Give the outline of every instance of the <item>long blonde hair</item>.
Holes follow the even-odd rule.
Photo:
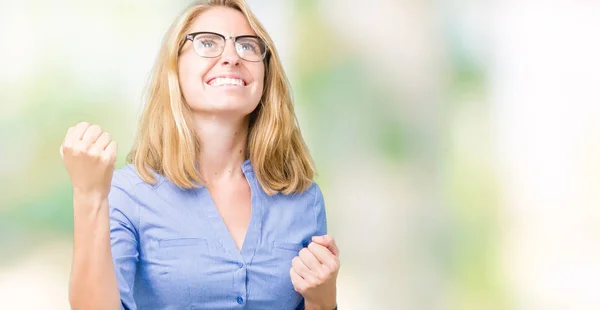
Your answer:
[[[184,11],[175,21],[165,36],[152,73],[147,86],[143,110],[139,121],[138,132],[132,149],[126,160],[135,166],[141,178],[148,183],[156,183],[153,173],[162,174],[173,183],[182,188],[193,188],[203,184],[195,163],[201,145],[193,129],[190,110],[183,97],[178,78],[178,55],[185,42],[185,37],[194,19],[203,12],[214,6],[224,6],[243,12],[251,27],[267,44],[268,52],[265,58],[265,80],[263,94],[258,107],[251,113],[246,154],[264,191],[270,195],[278,193],[288,194],[301,192],[310,187],[315,173],[314,166],[307,147],[301,135],[292,100],[289,83],[272,40],[264,28],[251,11],[244,0],[210,0],[196,2]]]

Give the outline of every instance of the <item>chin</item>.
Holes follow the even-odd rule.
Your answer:
[[[230,116],[238,116],[243,117],[250,114],[255,110],[259,103],[254,103],[240,102],[238,98],[238,100],[221,100],[213,104],[209,105],[203,104],[199,104],[191,107],[193,111],[199,113],[213,114],[214,115],[220,114]]]

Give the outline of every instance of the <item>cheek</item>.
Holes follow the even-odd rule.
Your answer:
[[[265,77],[264,66],[263,69],[258,69],[256,75],[255,73],[256,78],[255,82],[256,92],[258,96],[258,100],[259,99],[262,97],[264,90]]]
[[[262,97],[264,90],[264,82],[265,81],[261,80],[256,83],[256,93],[260,100],[261,96]]]
[[[184,66],[180,66],[179,71],[179,79],[181,90],[184,95],[185,96],[191,92],[195,87],[193,70],[188,66],[182,65]]]
[[[203,89],[203,77],[206,73],[208,71],[209,65],[200,61],[192,61],[189,59],[182,59],[179,63],[179,76],[180,86],[182,91],[185,96],[189,94],[194,94]]]

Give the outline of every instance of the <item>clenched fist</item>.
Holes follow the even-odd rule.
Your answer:
[[[333,238],[327,234],[323,236],[314,236],[311,243],[307,247],[302,249],[299,253],[292,261],[292,267],[290,270],[291,281],[296,291],[304,296],[306,309],[334,309],[336,305],[336,281],[338,272],[340,267],[339,250]]]
[[[60,148],[60,153],[69,175],[73,188],[75,194],[80,194],[99,199],[106,199],[110,190],[110,185],[116,159],[117,146],[108,133],[102,131],[100,127],[96,125],[91,125],[85,122],[81,122],[74,127],[69,128],[65,138]]]

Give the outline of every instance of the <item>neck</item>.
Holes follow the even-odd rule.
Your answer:
[[[220,119],[213,116],[195,116],[195,130],[197,135],[200,140],[200,151],[197,157],[198,168],[204,182],[208,185],[234,179],[240,177],[244,177],[241,167],[245,159],[249,121],[247,117],[236,121]]]

